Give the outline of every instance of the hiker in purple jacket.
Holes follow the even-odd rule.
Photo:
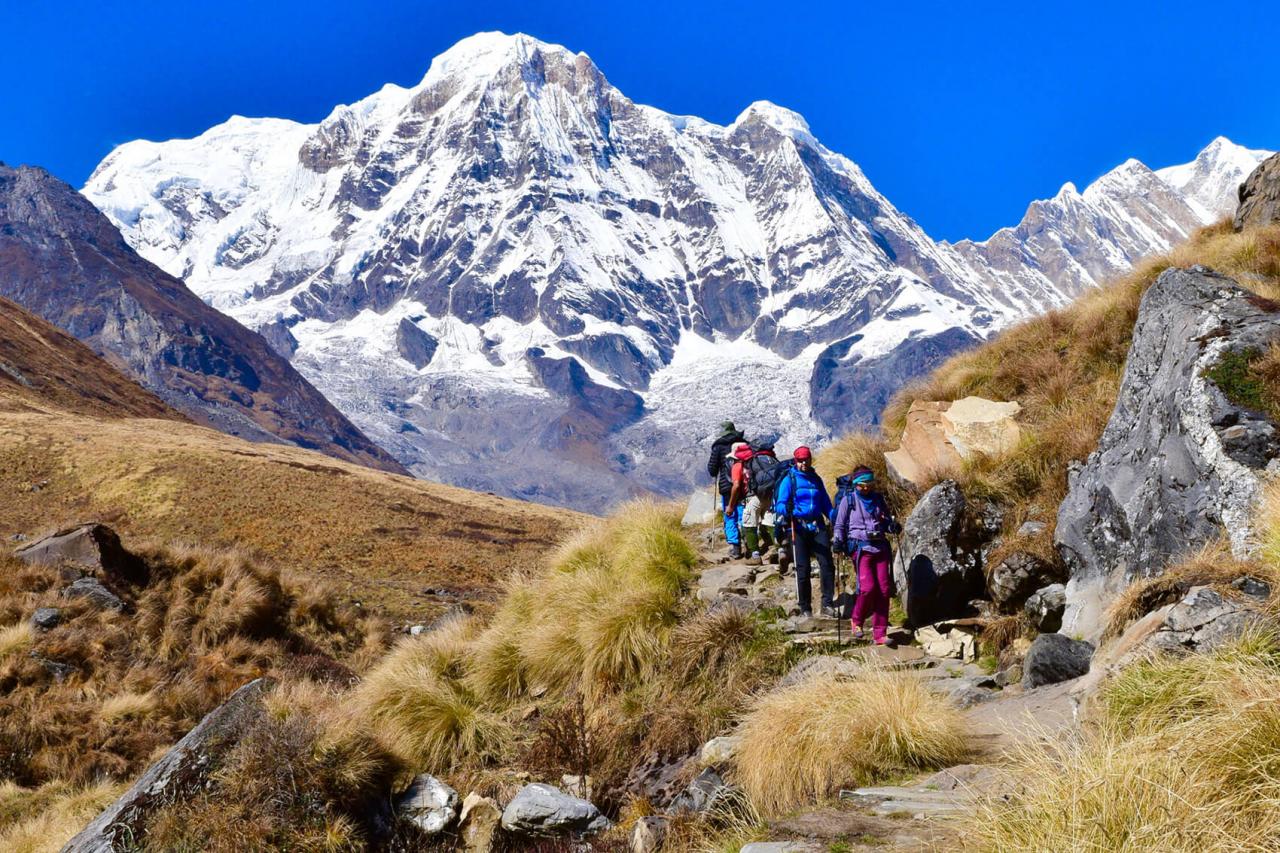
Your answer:
[[[863,635],[862,626],[868,616],[872,618],[872,637],[877,644],[887,643],[888,616],[893,587],[891,568],[892,551],[887,534],[900,532],[901,528],[894,518],[882,494],[872,491],[874,473],[866,466],[859,466],[850,475],[853,488],[842,497],[836,509],[833,543],[837,553],[848,553],[853,561],[858,582],[858,593],[851,620],[852,633],[857,639]]]

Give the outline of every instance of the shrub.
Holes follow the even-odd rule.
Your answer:
[[[968,753],[961,715],[946,699],[930,692],[911,674],[871,666],[854,681],[835,681],[817,678],[763,695],[742,720],[742,741],[733,757],[737,779],[760,810],[774,814],[834,795],[841,786],[866,784],[904,771],[945,766],[959,762]]]

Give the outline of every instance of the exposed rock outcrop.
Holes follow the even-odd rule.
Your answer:
[[[1221,647],[1238,638],[1251,629],[1276,628],[1275,623],[1263,615],[1256,606],[1246,601],[1226,599],[1218,592],[1208,587],[1194,587],[1183,599],[1168,609],[1161,625],[1147,641],[1149,646],[1162,651],[1178,653],[1209,652]]]
[[[1058,633],[1039,635],[1029,649],[1023,664],[1023,686],[1029,689],[1065,681],[1085,675],[1090,670],[1090,661],[1096,647],[1091,643],[1073,639]]]
[[[264,713],[261,699],[270,685],[270,680],[257,679],[241,687],[206,717],[142,775],[127,791],[63,847],[63,853],[111,853],[136,848],[143,841],[146,821],[153,811],[180,797],[191,794],[203,786],[216,765],[218,757],[226,754]]]
[[[1275,154],[1262,162],[1239,187],[1239,204],[1234,217],[1234,229],[1240,231],[1247,227],[1267,225],[1280,222],[1280,154]]]
[[[1095,451],[1083,465],[1069,474],[1069,492],[1059,510],[1055,541],[1070,572],[1063,631],[1096,640],[1101,631],[1100,617],[1109,600],[1135,579],[1160,574],[1173,556],[1226,534],[1237,557],[1251,552],[1255,538],[1252,516],[1260,490],[1260,475],[1280,454],[1280,437],[1264,416],[1230,401],[1206,374],[1229,352],[1263,351],[1280,336],[1280,315],[1272,305],[1208,269],[1167,269],[1143,297],[1116,407]]]
[[[501,820],[502,828],[515,835],[533,837],[552,837],[562,835],[585,836],[606,830],[611,822],[590,802],[564,793],[552,786],[540,783],[533,783],[522,788],[504,809]]]
[[[1028,597],[1024,605],[1024,614],[1039,633],[1055,633],[1061,628],[1066,602],[1065,586],[1059,583],[1050,585],[1040,589]]]
[[[440,780],[428,774],[419,774],[412,782],[407,790],[396,799],[396,812],[398,816],[412,823],[427,835],[437,834],[451,824],[458,813],[459,797],[455,790]]]
[[[26,563],[74,568],[80,571],[100,573],[105,577],[144,586],[148,580],[148,569],[143,561],[123,547],[118,535],[109,527],[96,523],[87,523],[55,532],[17,550],[14,555]]]

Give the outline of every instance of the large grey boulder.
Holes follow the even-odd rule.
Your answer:
[[[1070,573],[1063,631],[1096,640],[1102,631],[1101,616],[1109,602],[1134,580],[1160,574],[1174,555],[1194,549],[1225,534],[1236,557],[1248,556],[1256,539],[1252,518],[1260,490],[1259,473],[1280,456],[1280,438],[1265,417],[1231,402],[1206,374],[1228,352],[1263,351],[1280,336],[1280,312],[1226,278],[1201,267],[1166,270],[1143,297],[1117,403],[1097,448],[1083,465],[1069,473],[1068,494],[1059,510],[1055,540]]]
[[[923,626],[963,615],[970,601],[984,593],[983,548],[999,532],[1000,520],[989,512],[977,512],[969,506],[957,483],[947,480],[936,485],[923,495],[905,522],[901,541],[902,553],[895,558],[893,568],[900,597],[911,626]]]
[[[501,825],[505,830],[516,835],[531,837],[550,837],[563,835],[584,836],[600,832],[612,825],[591,802],[564,793],[552,786],[541,783],[533,783],[523,787],[508,804],[502,814]]]
[[[110,853],[138,849],[144,840],[146,820],[153,811],[202,788],[220,760],[263,715],[262,697],[272,684],[269,679],[256,679],[238,689],[220,706],[210,713],[162,757],[148,768],[128,790],[67,843],[61,853]]]
[[[57,531],[17,550],[15,556],[30,564],[72,567],[80,571],[99,572],[108,577],[139,585],[148,583],[148,569],[142,560],[124,548],[118,536],[110,527],[97,523],[87,523]]]
[[[1280,222],[1280,153],[1263,160],[1240,186],[1238,192],[1239,205],[1236,211],[1233,224],[1236,231],[1252,226],[1261,226]]]
[[[412,782],[407,790],[396,799],[396,815],[416,825],[424,834],[433,835],[439,833],[452,823],[458,813],[459,797],[456,791],[440,780],[428,774],[419,774]]]
[[[1029,649],[1023,663],[1023,687],[1029,689],[1074,679],[1088,673],[1095,646],[1087,641],[1075,640],[1058,633],[1039,635]]]
[[[85,577],[75,581],[63,590],[63,596],[70,598],[85,598],[95,609],[106,610],[123,611],[125,607],[124,602],[117,596],[109,590],[98,580],[92,577]]]
[[[1038,589],[1045,586],[1055,580],[1053,566],[1036,555],[1020,551],[1015,552],[1004,559],[991,571],[989,587],[992,600],[999,606],[1008,607],[1022,603]]]

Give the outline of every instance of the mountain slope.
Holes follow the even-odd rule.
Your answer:
[[[636,104],[612,87],[588,57],[520,35],[480,34],[438,56],[418,86],[389,86],[311,126],[282,120],[234,118],[191,140],[128,143],[105,158],[84,189],[141,254],[189,283],[204,299],[261,332],[368,434],[419,475],[546,501],[596,508],[640,486],[668,494],[692,484],[689,461],[724,416],[791,442],[812,441],[852,424],[873,422],[890,393],[949,354],[1018,319],[1056,307],[1143,254],[1164,250],[1202,222],[1208,209],[1139,164],[1127,164],[1074,197],[1033,205],[1024,224],[981,244],[937,244],[874,188],[854,163],[821,145],[798,114],[758,101],[726,127]],[[1186,192],[1209,197],[1238,151],[1207,168]]]
[[[281,441],[320,450],[353,461],[397,471],[404,469],[357,430],[260,337],[203,303],[181,283],[136,255],[106,218],[73,189],[38,169],[0,167],[0,294],[76,336],[174,407],[198,421],[255,440]]]
[[[62,411],[91,416],[114,418],[156,418],[183,421],[184,417],[113,368],[76,339],[10,301],[0,297],[0,411]]]

